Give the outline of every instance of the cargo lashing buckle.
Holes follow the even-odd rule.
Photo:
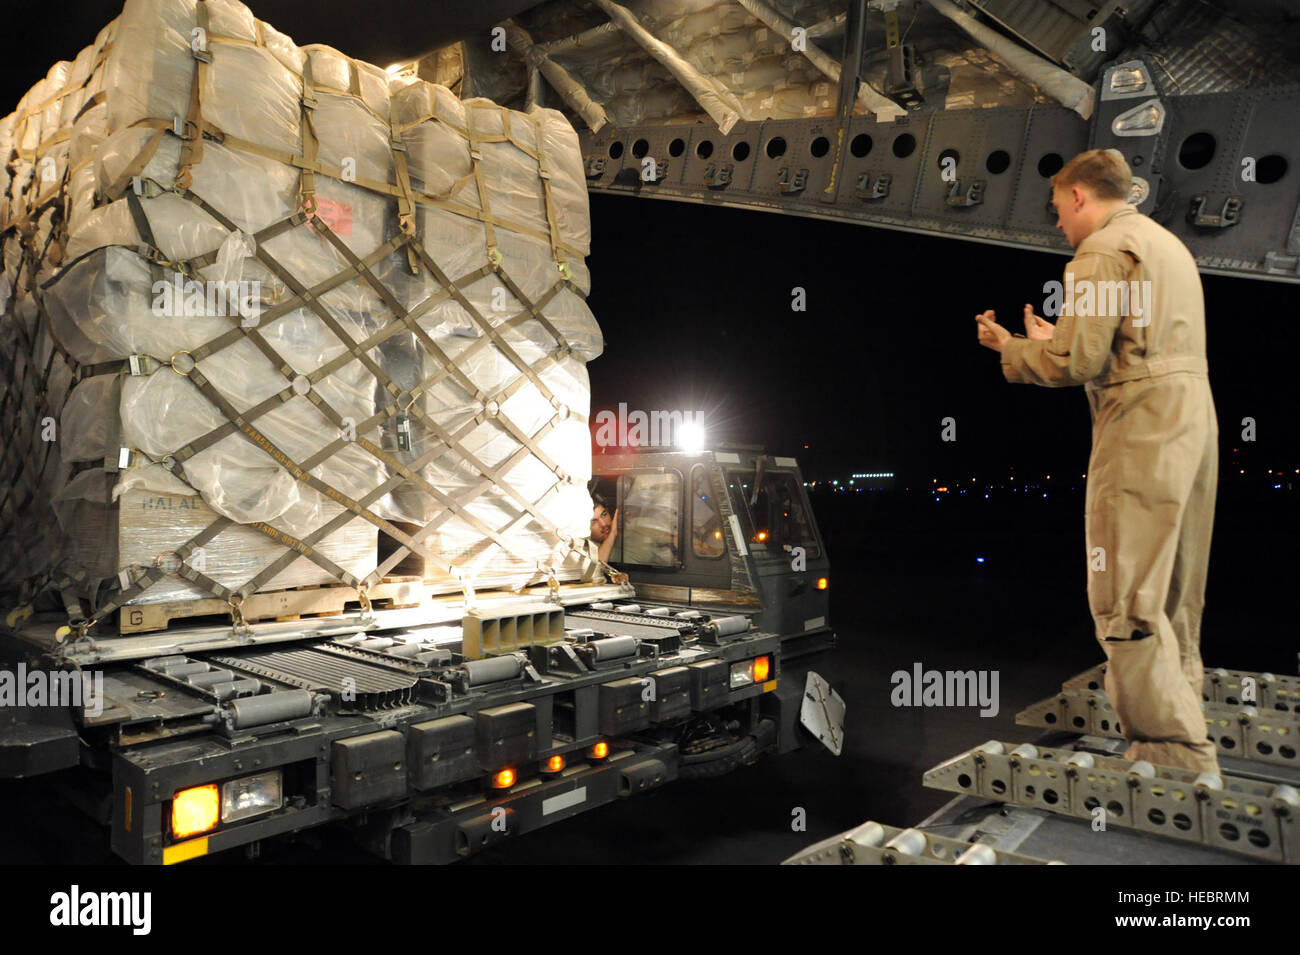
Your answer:
[[[151,179],[146,179],[140,176],[134,176],[131,180],[131,188],[133,193],[142,198],[154,198],[168,191],[162,185]]]
[[[64,643],[67,637],[72,636],[69,646],[73,647],[89,638],[89,631],[98,622],[96,618],[70,618],[67,625],[57,629],[55,633],[55,641],[60,644]]]
[[[242,610],[243,597],[238,594],[232,594],[228,599],[229,608],[232,620],[231,636],[252,637],[252,631],[245,619]]]
[[[363,583],[357,590],[361,611],[362,618],[373,620],[373,606],[370,598],[368,594],[368,587]]]

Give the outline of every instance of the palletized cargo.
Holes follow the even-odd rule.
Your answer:
[[[0,464],[1,574],[30,601],[60,594],[70,616],[83,627],[123,606],[218,598],[234,611],[256,592],[333,583],[363,595],[391,574],[416,572],[429,592],[578,579],[584,573],[590,467],[586,362],[601,352],[601,334],[585,303],[590,230],[581,157],[571,125],[553,109],[514,112],[357,61],[323,45],[300,47],[232,0],[133,0],[74,62],[57,64],[0,125],[0,149],[13,144],[4,197],[0,426],[13,437]]]

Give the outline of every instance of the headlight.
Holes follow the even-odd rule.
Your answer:
[[[238,821],[281,808],[283,803],[282,771],[277,769],[266,773],[225,782],[221,788],[221,823],[226,823]]]
[[[754,683],[753,669],[753,661],[745,661],[731,665],[730,670],[730,688],[736,688]]]

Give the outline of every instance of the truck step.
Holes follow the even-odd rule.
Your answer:
[[[938,835],[915,828],[904,829],[870,821],[810,847],[785,860],[782,865],[1050,865],[1063,863],[996,849],[983,842],[972,843]]]
[[[1207,734],[1222,755],[1300,768],[1300,713],[1265,709],[1254,706],[1205,701],[1202,705],[1207,726]],[[1119,739],[1124,735],[1113,706],[1103,692],[1083,689],[1063,689],[1059,694],[1034,703],[1016,716],[1016,724]]]
[[[1300,713],[1300,677],[1280,676],[1271,673],[1207,668],[1204,672],[1202,695],[1205,701],[1234,705],[1245,702],[1259,708]],[[1062,690],[1080,689],[1097,691],[1104,690],[1104,676],[1107,664],[1102,663],[1062,682]]]
[[[1063,748],[1041,748],[1028,743],[993,741],[973,748],[924,773],[923,782],[928,787],[1028,807],[1089,821],[1094,826],[1118,826],[1172,839],[1196,843],[1263,861],[1300,863],[1300,792],[1291,786],[1266,783],[1227,774],[1205,774]]]

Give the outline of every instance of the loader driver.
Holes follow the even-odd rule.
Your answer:
[[[1087,469],[1085,523],[1088,595],[1096,636],[1109,660],[1104,687],[1129,742],[1124,758],[1217,774],[1218,762],[1200,707],[1202,683],[1200,632],[1218,476],[1218,426],[1207,370],[1203,293],[1195,261],[1184,245],[1171,233],[1127,203],[1133,174],[1116,150],[1091,150],[1076,157],[1051,179],[1058,224],[1076,253],[1066,267],[1058,319],[1053,326],[1024,306],[1025,335],[1011,336],[988,310],[976,316],[978,342],[999,352],[1006,381],[1053,387],[1084,385],[1092,417],[1092,449]]]
[[[610,559],[617,534],[618,518],[618,509],[611,515],[603,498],[598,495],[593,495],[594,508],[591,523],[591,529],[590,540],[597,545],[597,555],[601,563],[608,564]]]

